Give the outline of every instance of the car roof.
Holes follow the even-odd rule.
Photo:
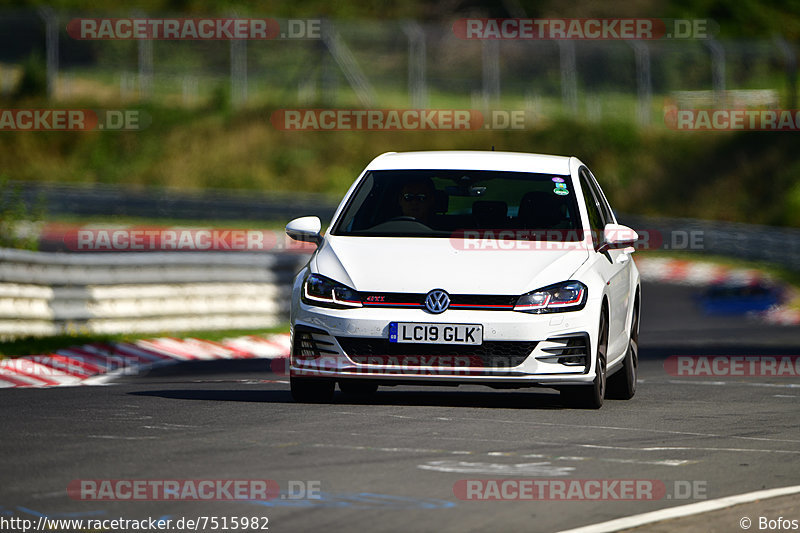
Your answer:
[[[420,151],[418,152],[391,152],[383,154],[377,157],[368,165],[367,170],[396,170],[427,169],[454,170],[490,170],[524,172],[565,175],[570,175],[570,163],[571,157],[517,152],[485,151]]]

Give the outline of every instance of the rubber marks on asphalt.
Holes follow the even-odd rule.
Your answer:
[[[190,360],[200,360],[266,358],[283,361],[289,354],[289,334],[276,334],[267,336],[246,336],[218,342],[198,339],[157,338],[127,343],[97,343],[59,350],[54,354],[27,356],[0,360],[0,388],[15,387],[38,387],[71,386],[97,383],[99,377],[117,374],[134,374],[155,366]]]
[[[508,464],[446,460],[430,461],[417,467],[421,469],[450,473],[520,476],[567,476],[576,468],[555,466],[547,462]]]

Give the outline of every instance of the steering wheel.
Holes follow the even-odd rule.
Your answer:
[[[423,227],[428,230],[432,230],[431,226],[412,216],[404,215],[391,218],[369,229],[375,230],[388,229],[383,227],[385,225],[390,224],[393,222],[407,222],[416,224]],[[391,230],[393,231],[397,231],[397,227],[392,227]]]

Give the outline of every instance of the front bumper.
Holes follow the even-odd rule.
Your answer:
[[[390,383],[487,384],[501,386],[554,386],[588,384],[595,378],[594,358],[600,302],[589,300],[584,308],[578,311],[537,315],[511,311],[448,310],[436,316],[420,309],[385,309],[381,308],[329,309],[296,302],[293,315],[290,375],[297,377],[319,377],[337,379],[367,379]],[[388,343],[390,322],[409,322],[483,325],[483,345],[479,347]]]

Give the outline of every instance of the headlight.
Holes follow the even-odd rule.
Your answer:
[[[362,307],[362,303],[358,293],[349,287],[323,276],[316,274],[312,274],[306,278],[303,284],[302,301],[307,304],[325,307],[340,308],[347,308]]]
[[[581,310],[585,306],[588,289],[583,283],[576,281],[567,281],[539,289],[521,296],[514,307],[515,311],[534,313],[538,314]]]

